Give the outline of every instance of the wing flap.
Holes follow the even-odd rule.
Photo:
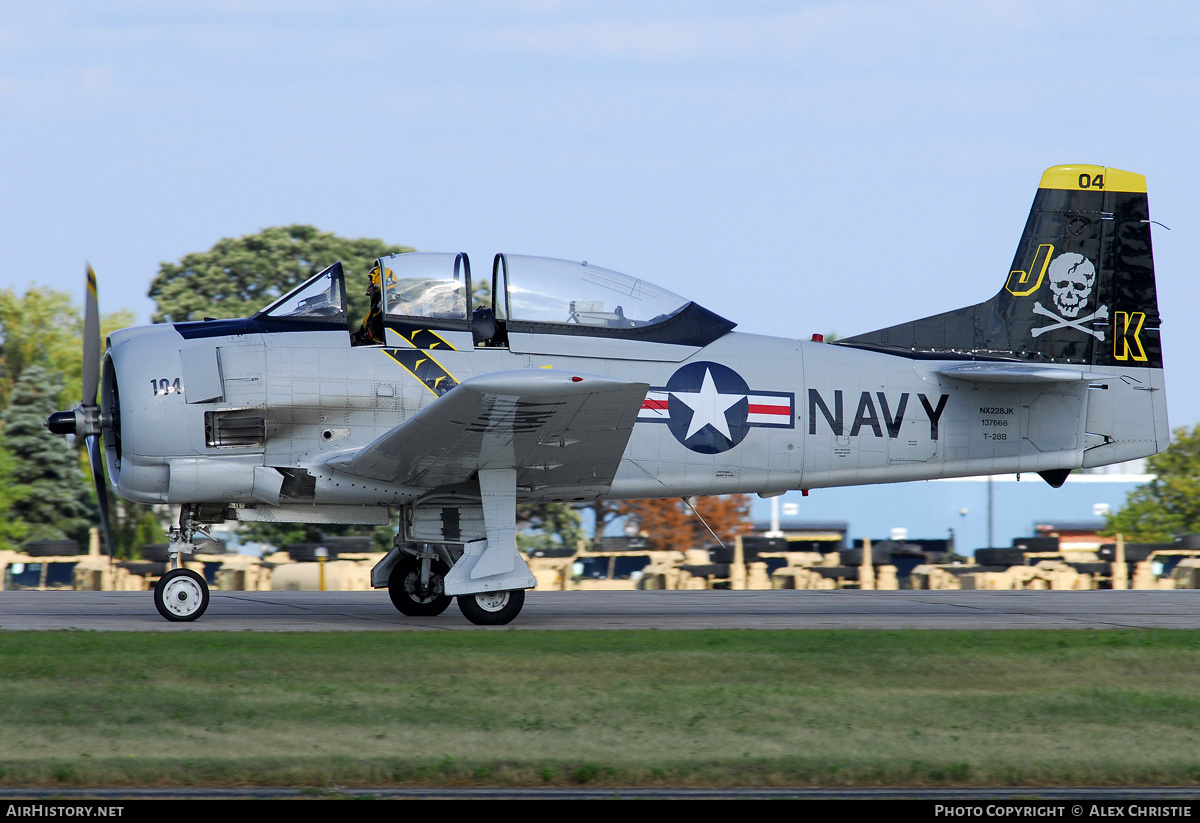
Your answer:
[[[591,497],[606,491],[612,482],[649,384],[542,369],[526,369],[491,373],[468,379],[411,418],[356,453],[333,458],[328,466],[339,472],[395,484],[431,488],[463,482],[480,469],[515,468],[517,486],[526,497]]]

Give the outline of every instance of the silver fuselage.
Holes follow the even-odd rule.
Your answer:
[[[475,348],[468,333],[441,333],[452,344],[429,353],[458,382],[491,372],[546,368],[649,384],[648,398],[666,397],[672,377],[691,364],[717,364],[744,379],[752,410],[756,397],[771,397],[769,413],[749,415],[738,443],[714,454],[688,448],[686,433],[664,419],[665,410],[646,407],[635,425],[610,488],[590,490],[587,496],[620,499],[762,492],[1011,472],[1034,472],[1102,465],[1155,454],[1169,443],[1161,369],[1094,367],[1088,371],[1112,377],[1050,384],[975,382],[938,373],[950,361],[914,359],[835,345],[729,332],[705,347],[549,335],[515,335],[509,347]],[[340,474],[329,461],[359,451],[440,398],[379,346],[351,346],[348,332],[306,331],[186,339],[171,325],[125,329],[110,337],[103,391],[111,404],[113,373],[119,382],[120,439],[106,438],[110,474],[120,494],[139,503],[225,503],[268,507],[280,504],[278,484],[263,484],[264,467],[306,469],[316,483],[305,503],[317,506],[397,506],[429,491]],[[214,444],[213,413],[262,410],[262,435],[248,444]],[[518,500],[534,500],[556,495],[533,488],[518,489]],[[711,402],[729,403],[728,390]]]

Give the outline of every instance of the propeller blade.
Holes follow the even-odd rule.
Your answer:
[[[100,373],[101,337],[98,304],[96,276],[91,266],[87,263],[83,347],[83,405],[97,406]]]
[[[108,557],[113,558],[112,538],[109,514],[107,489],[103,471],[102,456],[100,449],[100,438],[96,435],[88,435],[86,439],[90,463],[92,468],[93,480],[97,495],[101,519],[101,526],[106,553]]]

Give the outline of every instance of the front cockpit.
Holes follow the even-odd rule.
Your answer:
[[[381,345],[390,343],[388,330],[395,332],[412,327],[470,332],[471,281],[469,260],[465,254],[407,253],[378,259],[370,273],[367,294],[370,301],[368,312],[352,335],[354,345]]]

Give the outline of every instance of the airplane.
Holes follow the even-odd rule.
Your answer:
[[[84,401],[47,419],[49,431],[87,439],[106,544],[111,545],[101,459],[117,493],[134,502],[180,505],[179,522],[169,531],[171,567],[155,588],[155,606],[167,621],[195,621],[210,603],[206,581],[178,561],[208,539],[205,527],[223,521],[382,525],[398,507],[401,521],[392,549],[373,569],[371,579],[405,616],[437,616],[455,599],[465,618],[478,625],[505,625],[517,616],[535,579],[515,545],[517,502],[652,498],[741,493],[775,496],[790,490],[1032,471],[1057,488],[1071,471],[1146,457],[1170,443],[1145,177],[1104,166],[1067,165],[1044,172],[1012,264],[999,291],[986,302],[831,342],[735,333],[735,323],[696,303],[639,279],[586,263],[500,253],[492,260],[491,306],[472,307],[473,281],[466,253],[408,253],[379,258],[371,274],[369,315],[358,323],[348,316],[342,264],[331,265],[249,318],[172,323],[111,333],[101,359],[95,279],[89,270],[84,343]]]

